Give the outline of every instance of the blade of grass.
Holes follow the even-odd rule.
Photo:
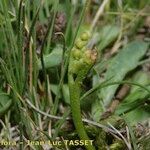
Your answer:
[[[108,86],[118,84],[122,85],[123,84],[128,84],[138,86],[142,88],[148,92],[150,95],[150,90],[144,86],[138,83],[129,81],[118,81],[120,82],[115,82],[107,83],[106,81],[106,85],[104,81],[104,83],[101,83],[91,89],[83,95],[80,99],[83,100],[83,99],[91,94],[96,91]]]
[[[53,29],[55,21],[56,15],[58,10],[59,0],[57,0],[54,2],[54,6],[53,6],[54,8],[53,12],[52,21],[51,19],[49,24],[51,24],[49,30],[47,37],[48,40],[46,41],[48,41],[45,51],[43,51],[43,53],[48,54],[50,51],[51,42],[53,31]]]
[[[30,57],[29,54],[29,47],[31,39],[31,37],[33,33],[36,22],[37,21],[39,12],[41,7],[43,3],[43,1],[41,1],[41,3],[37,9],[37,10],[33,19],[30,29],[29,34],[25,48],[26,55],[25,60],[25,77],[24,86],[23,93],[24,93],[27,87],[27,82],[28,84],[27,80],[28,82],[28,69]]]

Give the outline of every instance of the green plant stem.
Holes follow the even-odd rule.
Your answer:
[[[80,83],[79,80],[74,81],[72,74],[69,73],[68,76],[69,85],[70,93],[70,103],[72,112],[72,116],[75,127],[79,136],[81,140],[89,140],[88,134],[87,136],[85,129],[84,128],[84,126],[82,120],[81,114],[80,101],[80,85],[81,81]],[[87,150],[95,150],[95,148],[91,145],[90,144],[85,146]]]

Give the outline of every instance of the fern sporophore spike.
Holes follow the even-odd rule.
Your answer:
[[[77,75],[81,70],[85,72],[89,71],[89,70],[93,65],[95,62],[97,58],[97,52],[98,51],[89,49],[85,46],[87,46],[88,41],[90,37],[90,33],[86,32],[82,33],[80,37],[75,41],[75,44],[71,51],[71,54],[69,64],[69,73],[74,74],[76,74]]]
[[[89,71],[96,61],[97,57],[97,52],[96,50],[92,50],[87,48],[88,41],[90,38],[90,34],[87,32],[85,32],[81,34],[81,35],[75,42],[75,44],[71,51],[69,63],[68,76],[69,87],[70,93],[70,102],[72,113],[73,121],[78,134],[81,140],[89,140],[89,138],[85,131],[84,126],[82,122],[81,112],[80,103],[80,98],[81,84],[83,80]],[[95,149],[93,145],[89,144],[84,146],[87,148],[85,149],[89,150],[93,150]]]

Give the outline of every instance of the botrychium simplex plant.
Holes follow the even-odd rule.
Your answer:
[[[97,51],[94,49],[89,49],[87,46],[88,42],[90,38],[90,33],[86,32],[85,32],[80,35],[80,36],[75,42],[74,46],[71,51],[70,56],[68,74],[68,78],[70,94],[70,102],[72,113],[73,121],[77,132],[81,140],[88,140],[89,138],[84,128],[84,126],[82,122],[81,112],[80,105],[80,98],[81,88],[81,84],[83,80],[86,76],[89,71],[96,61],[97,57]],[[94,146],[90,145],[86,145],[86,149],[89,150],[93,150],[95,149]]]

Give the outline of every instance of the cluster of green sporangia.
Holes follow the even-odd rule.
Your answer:
[[[89,49],[86,47],[89,39],[90,38],[90,34],[87,32],[83,32],[85,33],[82,33],[80,37],[75,41],[75,44],[71,51],[70,61],[69,72],[73,74],[78,74],[82,69],[82,71],[85,70],[85,72],[95,63],[97,56],[97,52],[94,50]]]

